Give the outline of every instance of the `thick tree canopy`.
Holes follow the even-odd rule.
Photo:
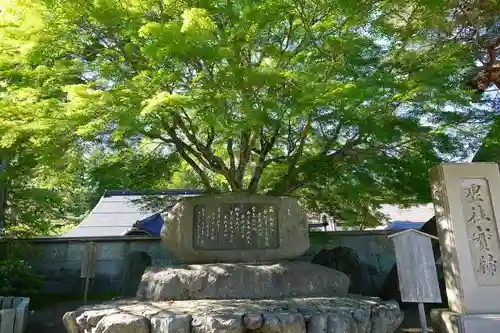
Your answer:
[[[459,160],[470,156],[494,115],[491,109],[474,107],[472,92],[464,89],[462,84],[474,71],[478,47],[464,40],[463,19],[450,1],[422,1],[269,0],[265,1],[147,0],[8,0],[0,14],[0,89],[2,145],[7,151],[21,142],[35,149],[55,149],[54,154],[67,150],[68,154],[52,159],[47,165],[82,165],[82,158],[91,160],[101,186],[130,168],[119,160],[142,165],[149,171],[121,183],[135,187],[173,183],[199,185],[211,192],[216,189],[265,193],[278,195],[299,194],[309,207],[323,209],[341,218],[350,218],[364,223],[374,216],[377,205],[382,202],[407,203],[428,201],[427,169],[442,160]],[[77,176],[72,172],[73,181],[87,182],[90,176]]]

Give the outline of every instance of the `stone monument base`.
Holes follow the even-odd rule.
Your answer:
[[[349,288],[349,279],[347,275],[339,271],[321,265],[298,261],[284,261],[272,264],[226,263],[220,263],[196,265],[185,265],[161,267],[149,267],[143,275],[137,293],[137,299],[142,300],[162,301],[181,300],[212,299],[270,299],[290,297],[329,297],[346,296]]]
[[[500,314],[483,314],[465,315],[454,312],[449,309],[435,309],[431,311],[431,323],[435,333],[487,333],[500,332]]]
[[[350,295],[349,298],[330,297],[326,298],[295,298],[275,300],[193,300],[154,302],[148,301],[125,300],[84,307],[64,315],[63,321],[68,333],[90,332],[111,333],[214,333],[218,332],[231,333],[243,333],[249,331],[260,333],[274,333],[278,332],[305,333],[390,333],[395,331],[402,321],[404,315],[395,301],[384,302],[379,299]]]

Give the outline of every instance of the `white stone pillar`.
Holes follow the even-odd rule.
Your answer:
[[[462,164],[442,164],[430,169],[431,186],[436,216],[436,220],[445,277],[448,300],[450,309],[459,314],[500,314],[500,247],[499,232],[500,206],[500,174],[498,165],[494,163],[466,163]]]

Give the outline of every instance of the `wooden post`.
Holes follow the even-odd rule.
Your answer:
[[[88,277],[89,276],[85,277],[84,296],[83,301],[85,305],[87,303],[87,299],[89,283],[90,278]]]
[[[424,333],[428,333],[428,328],[425,311],[424,304],[421,302],[418,303],[418,308],[420,324],[422,329],[421,332]]]
[[[404,302],[418,303],[420,321],[423,333],[428,333],[427,321],[425,314],[424,303],[442,303],[434,257],[432,249],[431,239],[437,239],[437,237],[429,235],[414,229],[409,229],[389,236],[393,241],[395,249],[396,261],[401,299]]]
[[[81,270],[81,278],[85,278],[84,294],[84,298],[83,300],[85,304],[87,301],[88,291],[91,278],[94,278],[95,274],[94,268],[97,250],[97,245],[93,242],[85,243],[85,247],[83,255]]]

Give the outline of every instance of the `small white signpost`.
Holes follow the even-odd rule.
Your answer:
[[[424,307],[424,303],[442,303],[434,257],[432,249],[431,239],[438,239],[438,238],[414,229],[409,229],[404,231],[393,234],[387,237],[392,239],[394,244],[399,283],[399,287],[401,295],[401,301],[405,302],[418,303],[420,321],[422,329],[422,333],[427,333],[428,329]]]
[[[94,269],[97,251],[97,244],[93,242],[90,242],[85,244],[82,261],[81,272],[81,278],[85,278],[84,297],[84,303],[86,303],[89,286],[90,279],[95,277],[95,273]]]

